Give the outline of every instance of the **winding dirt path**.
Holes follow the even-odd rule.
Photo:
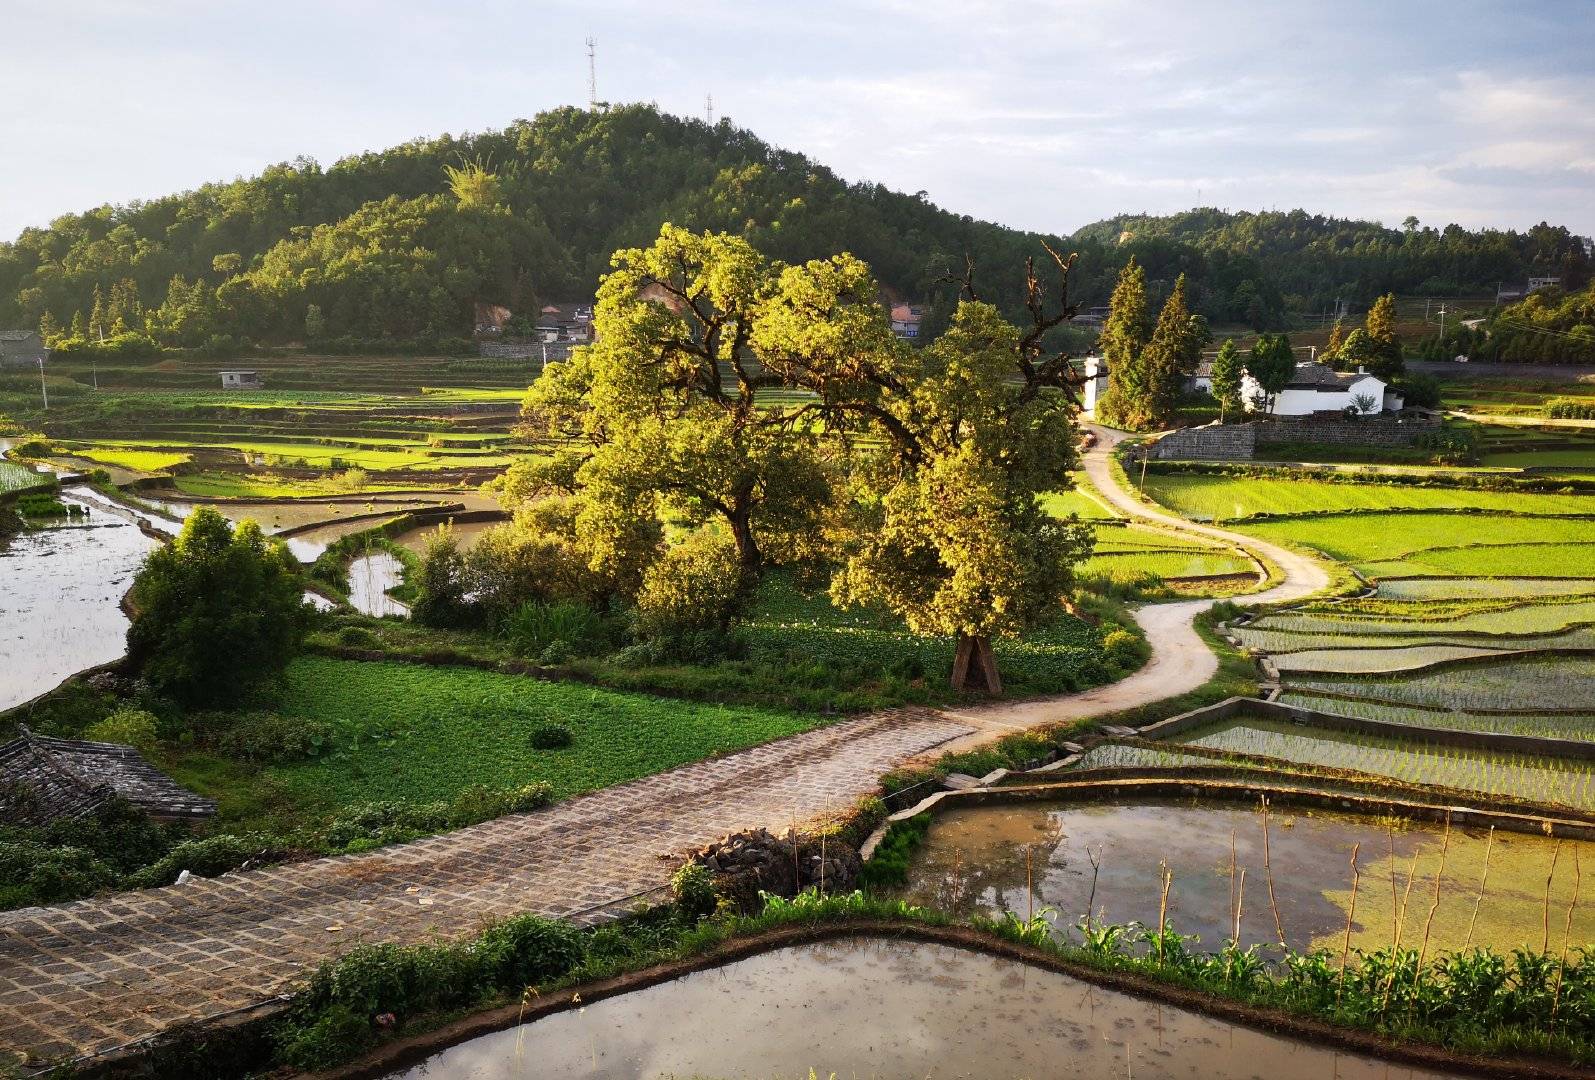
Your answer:
[[[1133,612],[1152,649],[1151,659],[1139,671],[1115,683],[1074,694],[958,710],[946,713],[979,729],[975,734],[959,739],[938,751],[965,749],[1006,733],[1036,726],[1105,715],[1186,693],[1208,681],[1217,672],[1217,659],[1194,628],[1193,619],[1216,603],[1211,598],[1147,604]],[[1326,588],[1332,579],[1319,561],[1274,544],[1218,528],[1197,524],[1150,506],[1120,486],[1111,468],[1113,448],[1129,436],[1123,432],[1096,426],[1097,444],[1083,456],[1083,470],[1106,502],[1127,517],[1244,548],[1275,564],[1284,580],[1267,590],[1234,598],[1238,604],[1256,604],[1296,600]]]
[[[908,760],[1038,723],[1101,715],[1186,692],[1206,682],[1218,664],[1190,623],[1212,600],[1149,604],[1135,612],[1154,650],[1143,670],[1110,686],[1044,700],[951,712],[908,708],[877,713],[572,799],[550,808],[364,854],[320,859],[62,905],[0,913],[0,1048],[33,1063],[104,1054],[184,1024],[270,1007],[314,966],[359,942],[408,942],[467,936],[491,920],[526,911],[581,920],[664,886],[681,850],[752,825],[776,828],[844,811],[860,796],[875,791],[879,774]],[[1132,517],[1249,548],[1276,563],[1286,574],[1282,585],[1247,598],[1253,602],[1297,598],[1324,587],[1330,578],[1318,564],[1293,552],[1146,508],[1114,481],[1109,454],[1118,433],[1099,432],[1099,445],[1086,457],[1085,470],[1107,501]]]

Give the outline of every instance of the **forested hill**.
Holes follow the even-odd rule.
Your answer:
[[[1589,239],[1573,235],[1564,227],[1542,223],[1524,232],[1489,229],[1471,231],[1454,224],[1436,230],[1409,218],[1400,230],[1374,222],[1327,217],[1300,210],[1249,213],[1202,208],[1165,216],[1125,214],[1080,228],[1070,238],[1071,247],[1094,262],[1132,249],[1148,268],[1148,279],[1171,278],[1183,270],[1198,281],[1198,306],[1210,319],[1257,323],[1279,308],[1297,312],[1326,311],[1339,299],[1361,306],[1388,292],[1436,296],[1493,294],[1500,283],[1521,287],[1528,276],[1561,276],[1565,287],[1575,290],[1589,281],[1593,267]],[[1264,282],[1263,292],[1254,297],[1246,279]]]
[[[973,257],[983,293],[1012,311],[1022,300],[1022,260],[1042,252],[1036,236],[940,209],[919,196],[843,180],[801,154],[780,150],[725,121],[714,126],[631,105],[598,113],[566,107],[486,134],[416,141],[321,167],[308,159],[276,166],[257,176],[141,203],[69,215],[0,246],[0,326],[44,324],[60,333],[146,333],[165,345],[201,345],[217,335],[270,343],[315,338],[408,339],[467,335],[477,300],[528,313],[536,303],[587,299],[615,248],[650,242],[661,222],[744,233],[769,254],[790,262],[848,249],[868,261],[889,290],[946,312],[954,291],[945,279]],[[1584,249],[1563,230],[1543,226],[1527,233],[1397,232],[1374,225],[1291,214],[1230,215],[1195,210],[1172,218],[1114,218],[1052,243],[1082,252],[1073,296],[1082,303],[1104,303],[1120,265],[1135,253],[1153,281],[1190,273],[1196,307],[1217,320],[1276,324],[1291,307],[1312,311],[1338,296],[1362,303],[1384,291],[1453,293],[1522,277],[1531,270],[1584,272]]]

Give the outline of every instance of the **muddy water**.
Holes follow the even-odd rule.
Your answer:
[[[452,523],[450,529],[460,550],[468,552],[488,530],[506,524],[501,521],[473,521],[475,522]],[[411,530],[395,538],[397,542],[418,555],[423,555],[428,544],[437,531],[438,525],[429,525],[424,527]]]
[[[370,616],[408,616],[407,606],[387,595],[387,590],[402,583],[403,565],[398,559],[384,550],[352,560],[348,571],[350,604],[357,610]]]
[[[1013,912],[1022,917],[1044,907],[1054,907],[1060,935],[1084,916],[1095,879],[1094,915],[1100,919],[1157,926],[1163,864],[1173,872],[1166,917],[1179,932],[1200,934],[1202,948],[1216,948],[1231,936],[1238,895],[1242,944],[1277,944],[1280,927],[1294,949],[1341,948],[1350,900],[1352,847],[1359,846],[1360,889],[1351,945],[1371,949],[1392,943],[1399,921],[1402,940],[1411,944],[1427,935],[1433,952],[1477,943],[1505,952],[1522,945],[1541,948],[1541,913],[1549,869],[1558,866],[1551,890],[1553,912],[1560,921],[1577,894],[1579,865],[1595,865],[1595,843],[1564,840],[1558,857],[1557,842],[1537,835],[1452,829],[1448,840],[1443,826],[1275,807],[1269,813],[1268,850],[1275,899],[1270,903],[1261,814],[1254,808],[1224,805],[1102,803],[1065,806],[1039,804],[975,807],[938,814],[911,868],[906,898],[964,914]],[[1595,939],[1595,911],[1574,910],[1572,945]],[[1560,947],[1564,922],[1557,921],[1551,948]],[[1483,898],[1477,890],[1488,858],[1489,873]],[[1026,848],[1030,853],[1031,893],[1026,890]],[[1235,871],[1230,874],[1232,833]]]
[[[358,521],[337,521],[288,537],[283,541],[291,553],[299,560],[306,563],[314,562],[332,543],[351,534],[377,528],[393,520],[393,518],[377,518]]]
[[[615,1080],[640,1077],[804,1078],[810,1076],[905,1078],[1136,1078],[1140,1080],[1323,1080],[1417,1080],[1442,1076],[1312,1046],[1091,986],[1070,977],[946,946],[865,939],[778,950],[473,1040],[442,1053],[400,1076],[405,1080]]]
[[[15,706],[51,689],[71,674],[118,658],[124,652],[127,621],[118,605],[140,563],[155,544],[130,522],[131,515],[119,516],[89,490],[73,487],[63,492],[61,500],[88,508],[88,518],[21,534],[0,548],[0,710]]]
[[[1230,869],[1231,836],[1234,832],[1237,893],[1241,870],[1246,872],[1241,939],[1244,944],[1277,942],[1277,932],[1268,900],[1260,814],[1243,807],[1107,803],[1064,807],[1029,804],[958,809],[937,816],[911,869],[906,898],[961,913],[1013,911],[1022,917],[1044,906],[1055,907],[1060,928],[1075,925],[1086,912],[1095,877],[1094,916],[1108,921],[1158,924],[1163,863],[1173,872],[1167,911],[1169,922],[1183,933],[1198,933],[1204,946],[1215,948],[1230,936],[1233,924]],[[1289,945],[1299,949],[1345,923],[1345,912],[1325,894],[1348,883],[1351,845],[1363,841],[1369,859],[1386,848],[1386,832],[1372,823],[1338,815],[1307,815],[1276,810],[1270,814],[1270,856],[1277,902]],[[1398,855],[1408,855],[1427,834],[1405,830],[1394,837]],[[1033,897],[1026,894],[1026,849],[1030,851]]]
[[[197,503],[178,500],[144,499],[147,503],[180,520],[190,515],[200,506],[208,506],[235,523],[246,519],[256,521],[267,534],[326,521],[331,526],[346,525],[344,518],[392,510],[395,515],[404,511],[433,506],[436,502],[427,500],[377,501],[366,498],[351,498],[347,500],[302,503],[237,501],[233,502]],[[380,519],[372,518],[363,527],[372,527],[380,523]]]

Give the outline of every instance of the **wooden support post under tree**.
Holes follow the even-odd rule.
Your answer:
[[[952,689],[982,692],[994,697],[1002,695],[1002,684],[989,637],[959,635],[952,669],[951,682]]]

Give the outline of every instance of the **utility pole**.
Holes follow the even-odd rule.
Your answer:
[[[1444,338],[1446,309],[1443,301],[1438,311],[1440,323],[1440,337],[1443,342]]]
[[[596,40],[592,37],[586,37],[585,42],[587,47],[589,63],[589,105],[591,111],[597,111],[598,103],[596,89],[596,69],[595,54]]]
[[[38,363],[41,381],[41,392],[43,400],[43,408],[46,412],[49,408],[47,382],[46,382],[44,361],[43,357],[38,357]]]

